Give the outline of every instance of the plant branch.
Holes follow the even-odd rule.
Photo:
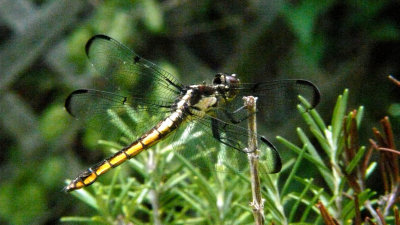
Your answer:
[[[256,104],[257,98],[252,96],[248,96],[243,98],[244,102],[244,106],[247,108],[249,117],[248,122],[249,133],[248,146],[248,156],[250,168],[251,178],[252,197],[253,199],[251,203],[253,210],[253,214],[255,221],[256,225],[264,225],[264,206],[262,196],[261,194],[260,181],[258,170],[258,163],[259,151],[257,148],[258,143],[257,142],[257,137],[256,114]]]
[[[388,78],[395,84],[400,87],[400,81],[393,77],[394,76],[389,75]]]

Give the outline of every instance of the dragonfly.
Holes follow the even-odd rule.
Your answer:
[[[86,54],[90,62],[99,75],[95,81],[96,89],[78,89],[69,94],[65,102],[65,108],[69,114],[87,124],[98,124],[101,130],[111,130],[106,134],[116,136],[118,140],[125,139],[127,145],[111,156],[82,172],[63,189],[68,192],[88,186],[96,181],[98,177],[170,136],[181,143],[201,132],[200,136],[187,147],[177,148],[176,153],[182,155],[201,168],[214,165],[215,171],[231,168],[239,173],[247,168],[247,141],[250,134],[246,124],[250,114],[243,105],[242,97],[247,96],[258,97],[256,114],[258,119],[270,121],[283,116],[298,104],[298,95],[305,97],[310,103],[305,112],[316,107],[320,100],[320,93],[316,85],[307,80],[299,79],[288,79],[264,82],[250,83],[242,83],[236,74],[217,73],[210,84],[203,82],[199,84],[187,85],[180,83],[176,77],[149,61],[141,57],[124,45],[109,36],[99,34],[89,39],[85,47]],[[276,148],[265,136],[257,135],[259,156],[264,164],[266,173],[276,173],[281,170],[282,164],[280,156]],[[123,122],[123,126],[116,126],[116,121],[134,121],[132,122]]]

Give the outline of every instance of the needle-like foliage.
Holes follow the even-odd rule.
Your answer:
[[[363,106],[349,112],[346,107],[350,92],[346,91],[338,97],[329,126],[325,122],[315,109],[305,113],[308,102],[300,97],[302,103],[299,107],[309,131],[297,127],[297,134],[303,145],[298,146],[283,137],[277,137],[282,144],[297,155],[296,159],[287,161],[283,166],[282,174],[261,175],[261,186],[265,218],[266,223],[281,224],[360,224],[364,223],[375,224],[398,223],[399,217],[395,204],[398,198],[399,182],[398,153],[395,147],[388,118],[381,121],[384,130],[383,134],[374,128],[376,142],[371,139],[371,147],[360,146],[359,131],[364,110]],[[111,180],[97,182],[90,187],[71,193],[96,211],[91,217],[64,217],[61,221],[77,223],[81,222],[86,223],[113,224],[117,221],[126,224],[254,224],[252,209],[249,203],[251,199],[250,179],[248,173],[217,173],[205,174],[185,158],[178,154],[174,154],[174,149],[196,140],[201,134],[186,137],[186,142],[180,141],[180,137],[172,136],[171,140],[163,142],[131,159],[128,163],[131,166],[116,169]],[[385,191],[383,196],[369,186],[368,179],[380,167]],[[122,148],[122,144],[106,141],[99,142],[109,147],[113,152]],[[124,125],[122,120],[115,119],[122,131],[126,131],[127,138],[132,133]],[[380,157],[379,163],[371,160],[374,149],[379,151]],[[265,169],[261,164],[259,170]]]

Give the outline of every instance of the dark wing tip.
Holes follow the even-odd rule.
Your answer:
[[[72,97],[76,96],[74,95],[84,94],[82,93],[86,93],[89,91],[86,89],[79,89],[77,90],[76,90],[69,94],[70,95],[66,98],[65,103],[65,105],[64,106],[68,113],[74,117],[76,116],[72,113],[71,106],[71,101]]]
[[[320,100],[320,92],[317,86],[310,81],[306,80],[300,80],[302,79],[298,80],[297,81],[298,84],[311,87],[313,89],[313,93],[311,107],[310,109],[312,109],[316,107],[319,104]]]
[[[99,39],[112,40],[112,38],[106,35],[100,34],[96,35],[95,35],[88,40],[85,46],[85,51],[87,56],[89,57],[89,51],[91,46],[94,41],[94,40]]]
[[[274,158],[276,159],[273,163],[275,164],[273,165],[272,166],[273,169],[268,173],[277,173],[281,171],[282,167],[282,163],[281,158],[276,148],[269,140],[262,136],[261,135],[260,140],[264,143],[271,149],[273,154],[274,154]]]

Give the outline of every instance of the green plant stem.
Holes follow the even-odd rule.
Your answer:
[[[264,225],[264,206],[260,186],[260,180],[258,172],[258,163],[259,151],[257,148],[257,137],[256,114],[256,104],[257,98],[252,96],[248,96],[243,98],[245,107],[247,108],[249,117],[248,120],[249,135],[248,144],[248,156],[250,168],[251,178],[252,200],[251,204],[256,225]]]

